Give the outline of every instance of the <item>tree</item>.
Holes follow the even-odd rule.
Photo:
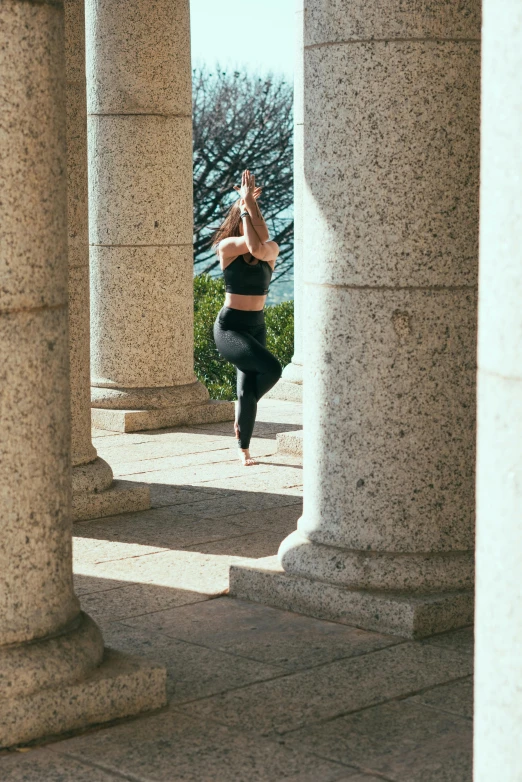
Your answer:
[[[273,281],[285,275],[293,266],[293,88],[283,78],[270,75],[264,77],[237,72],[211,71],[203,66],[193,70],[193,160],[194,182],[194,259],[196,273],[207,273],[218,266],[218,260],[210,245],[213,232],[220,224],[228,207],[237,197],[233,189],[233,184],[240,184],[242,170],[249,167],[255,175],[257,184],[263,187],[260,205],[272,238],[281,246],[280,255]]]

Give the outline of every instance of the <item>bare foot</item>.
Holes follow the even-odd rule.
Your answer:
[[[243,466],[249,466],[256,465],[257,463],[254,458],[250,457],[249,449],[239,449],[239,453]]]
[[[239,440],[239,426],[237,422],[237,421],[234,422],[234,426],[235,436],[236,440]]]

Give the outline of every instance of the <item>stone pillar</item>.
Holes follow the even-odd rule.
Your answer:
[[[279,555],[283,569],[271,573],[232,575],[231,593],[249,595],[313,615],[410,637],[419,637],[470,623],[473,615],[475,361],[479,150],[480,3],[474,0],[459,5],[391,2],[383,13],[380,3],[305,0],[305,309],[304,512],[297,529],[281,545]]]
[[[520,696],[522,633],[522,292],[522,155],[521,147],[522,117],[520,106],[520,74],[522,70],[522,7],[513,0],[485,0],[483,21],[480,264],[479,287],[477,509],[477,537],[474,780],[484,782],[495,779],[516,782],[522,779],[520,760],[520,737],[522,730],[522,705]]]
[[[294,352],[291,363],[284,368],[281,379],[268,394],[270,398],[302,402],[303,362],[303,284],[304,276],[303,259],[303,197],[304,185],[303,106],[303,4],[304,0],[296,0],[295,31],[294,105]],[[291,432],[284,435],[291,449],[296,450],[294,445],[295,437],[299,441],[301,435]]]
[[[2,141],[0,154],[2,202],[0,288],[0,428],[0,508],[1,518],[0,555],[0,748],[159,706],[165,701],[164,669],[113,653],[104,656],[102,635],[94,622],[81,611],[73,590],[70,509],[70,409],[67,307],[67,237],[65,73],[62,2],[31,2],[8,0],[0,4],[1,71],[0,86]]]
[[[152,12],[149,0],[135,0],[124,13],[118,0],[87,0],[86,8],[89,153],[89,192],[91,259],[92,387],[93,425],[119,431],[135,431],[184,424],[234,419],[234,403],[210,401],[207,389],[195,378],[193,355],[193,279],[192,144],[189,0],[156,0]]]
[[[111,515],[122,512],[146,509],[150,507],[150,491],[148,486],[113,480],[112,468],[98,456],[91,439],[89,276],[86,89],[85,68],[85,25],[84,0],[65,0],[65,34],[67,123],[68,224],[69,286],[69,322],[71,409],[71,446],[73,501],[73,519],[77,520]]]

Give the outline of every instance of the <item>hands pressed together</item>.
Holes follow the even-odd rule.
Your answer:
[[[263,188],[255,186],[255,176],[246,168],[242,173],[241,186],[233,185],[234,189],[240,194],[240,201],[239,206],[241,211],[255,202],[260,196]]]

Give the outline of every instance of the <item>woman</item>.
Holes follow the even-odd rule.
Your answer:
[[[270,281],[279,252],[279,247],[274,241],[270,241],[267,227],[256,202],[261,190],[255,187],[255,179],[248,169],[242,173],[241,187],[233,188],[240,193],[240,199],[230,209],[225,220],[216,233],[213,244],[216,248],[226,283],[226,297],[224,307],[220,310],[214,325],[214,338],[219,353],[237,367],[237,403],[235,431],[242,462],[246,467],[257,463],[250,457],[249,448],[257,410],[257,402],[280,378],[282,369],[278,360],[266,348],[266,330],[263,311]]]

